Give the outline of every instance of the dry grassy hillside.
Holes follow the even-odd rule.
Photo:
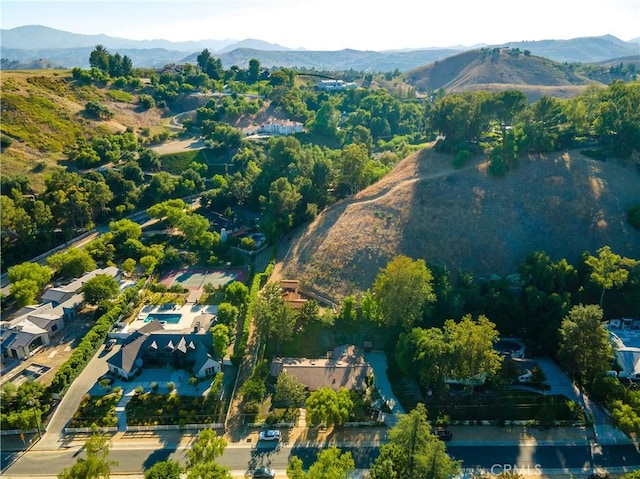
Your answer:
[[[565,257],[575,264],[583,251],[594,252],[599,247],[608,243],[615,252],[640,259],[640,233],[626,223],[626,209],[640,201],[640,175],[634,167],[614,161],[600,162],[592,160],[575,151],[520,159],[519,167],[502,178],[488,176],[483,159],[477,158],[474,164],[460,170],[451,169],[451,157],[426,149],[405,159],[382,181],[324,211],[311,225],[294,233],[283,241],[279,258],[279,276],[301,279],[307,288],[335,299],[365,290],[371,286],[378,271],[397,253],[424,259],[429,263],[470,271],[476,276],[513,273],[529,252],[544,250],[555,260]]]
[[[535,100],[543,94],[565,98],[578,95],[588,84],[594,83],[568,66],[542,57],[524,54],[516,50],[495,48],[467,51],[415,69],[407,73],[405,80],[419,91],[433,91],[443,88],[449,91],[457,92],[478,90],[497,91],[508,89],[522,89],[530,100]]]
[[[145,127],[154,133],[164,128],[169,118],[163,118],[162,112],[156,109],[141,111],[137,105],[138,91],[130,94],[90,85],[79,84],[72,79],[70,70],[37,70],[33,71],[3,71],[0,80],[2,116],[0,131],[13,139],[11,146],[2,150],[2,175],[26,174],[30,176],[32,185],[38,190],[43,189],[42,178],[45,173],[58,166],[60,161],[66,158],[65,151],[77,143],[78,138],[91,138],[96,135],[119,132],[131,128],[138,133]],[[81,113],[89,100],[98,101],[115,113],[111,121],[93,121]]]

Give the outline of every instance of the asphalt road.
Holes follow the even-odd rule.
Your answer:
[[[602,451],[592,451],[588,444],[563,446],[557,445],[467,445],[450,446],[447,451],[455,458],[463,460],[463,467],[479,467],[488,470],[513,466],[533,470],[537,467],[545,471],[589,471],[593,467],[611,468],[631,470],[640,468],[640,455],[633,445],[619,445],[603,447]],[[232,470],[249,471],[258,466],[267,465],[279,471],[285,471],[290,458],[295,455],[301,458],[306,468],[314,461],[321,447],[313,445],[264,445],[237,444],[227,448],[219,462]],[[188,445],[166,443],[163,449],[130,441],[115,442],[109,458],[119,463],[111,470],[115,473],[138,472],[168,458],[184,462]],[[28,477],[50,474],[71,466],[82,453],[81,448],[74,447],[55,451],[30,451],[6,471],[2,477]],[[361,445],[351,444],[339,447],[344,451],[351,451],[357,469],[368,469],[379,453],[379,445]]]

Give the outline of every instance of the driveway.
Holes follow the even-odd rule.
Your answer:
[[[549,358],[535,358],[535,360],[543,371],[547,379],[545,382],[551,386],[549,394],[558,394],[563,395],[581,406],[593,418],[593,429],[595,441],[601,444],[623,444],[632,442],[621,430],[611,425],[608,414],[601,407],[591,401],[587,395],[582,393],[579,389],[558,366],[558,365]]]
[[[84,395],[89,392],[99,378],[108,371],[106,360],[118,350],[118,346],[104,355],[104,345],[102,345],[94,356],[71,386],[60,402],[47,426],[46,431],[42,438],[33,448],[35,450],[52,450],[63,446],[64,437],[63,430],[76,411]]]
[[[387,361],[386,354],[381,351],[373,351],[371,352],[365,352],[365,359],[372,367],[374,371],[376,386],[382,398],[391,409],[391,414],[384,414],[384,422],[389,426],[394,426],[397,421],[397,414],[406,414],[400,403],[394,395],[387,375]]]

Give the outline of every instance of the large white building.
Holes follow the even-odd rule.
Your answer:
[[[262,133],[276,135],[287,135],[291,134],[300,133],[304,131],[304,127],[303,123],[287,119],[287,120],[277,120],[270,120],[262,124],[259,130]]]
[[[345,82],[342,80],[322,80],[317,83],[316,88],[323,91],[331,91],[342,90],[353,89],[357,88],[357,84],[354,82]]]

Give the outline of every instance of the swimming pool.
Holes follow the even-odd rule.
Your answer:
[[[179,313],[150,313],[144,320],[145,323],[155,320],[162,322],[173,324],[179,323],[183,315]]]

